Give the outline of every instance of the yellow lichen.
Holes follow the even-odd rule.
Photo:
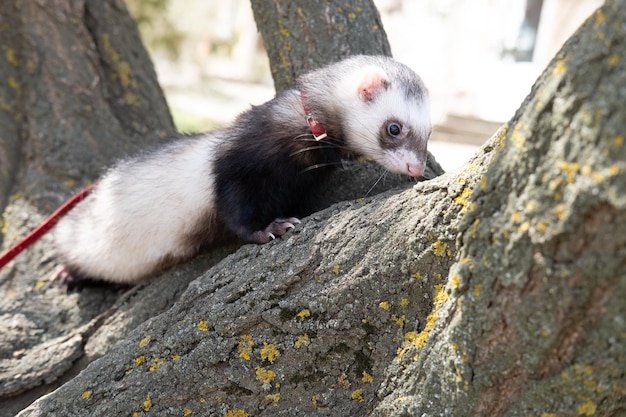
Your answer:
[[[373,382],[373,378],[370,374],[365,371],[363,371],[361,381],[364,383],[371,383]]]
[[[596,412],[597,404],[590,400],[587,400],[585,403],[578,406],[578,415],[581,416],[591,416],[595,414]]]
[[[249,414],[243,410],[241,409],[231,409],[233,410],[228,410],[224,416],[225,417],[249,417]]]
[[[38,290],[44,287],[45,285],[45,281],[39,280],[35,282],[34,289],[37,290]]]
[[[518,122],[515,126],[512,132],[510,140],[515,147],[524,151],[526,150],[526,144],[525,146],[526,138],[526,126],[522,122]]]
[[[151,338],[151,336],[150,335],[146,335],[139,343],[139,347],[142,348],[146,346],[149,342]]]
[[[20,83],[13,77],[12,76],[8,77],[8,85],[13,89],[17,89],[20,87]]]
[[[440,257],[443,256],[446,252],[447,247],[447,243],[442,242],[438,240],[432,244],[434,256]]]
[[[456,289],[457,288],[458,288],[461,282],[461,280],[459,276],[454,272],[452,272],[451,275],[450,279],[452,287]]]
[[[569,183],[573,183],[576,175],[580,169],[580,164],[576,163],[563,162],[559,162],[557,165],[558,168],[564,172],[567,173],[568,181]]]
[[[539,231],[543,233],[545,233],[547,230],[548,226],[544,222],[540,222],[536,224],[535,228]]]
[[[252,357],[250,356],[254,343],[251,335],[242,335],[238,345],[238,351],[239,357],[245,360],[250,361]]]
[[[455,378],[457,382],[461,382],[463,379],[461,372],[461,370],[457,368],[456,371],[456,378]]]
[[[133,93],[127,91],[124,95],[124,99],[125,103],[131,106],[138,106],[139,104],[139,99],[137,95]]]
[[[566,58],[562,58],[557,61],[554,68],[552,72],[553,76],[557,76],[561,75],[565,73],[567,68],[566,64],[567,62],[567,56]]]
[[[319,395],[316,394],[311,397],[312,404],[315,406],[317,406],[319,401]]]
[[[275,378],[277,375],[274,371],[265,369],[266,368],[261,367],[257,367],[255,371],[257,379],[264,384],[268,384],[272,382]]]
[[[173,360],[171,361],[177,361],[181,358],[180,357],[178,354],[173,354],[169,357]]]
[[[464,188],[460,195],[454,198],[454,202],[462,206],[461,212],[464,213],[468,211],[468,210],[472,208],[472,204],[468,201],[472,194],[472,189],[465,187],[467,188]]]
[[[355,390],[351,393],[351,397],[353,401],[354,400],[360,402],[364,402],[363,395],[363,390],[360,388]]]
[[[145,356],[143,355],[140,356],[134,359],[134,362],[135,366],[138,366],[144,363],[145,359]]]
[[[270,343],[264,342],[264,345],[262,349],[260,354],[262,360],[266,360],[270,362],[271,363],[273,363],[275,359],[279,356],[280,356],[280,352],[276,349],[276,342],[272,343]]]
[[[604,14],[602,9],[597,9],[596,13],[596,18],[594,23],[594,27],[596,28],[604,22],[606,18]]]
[[[84,401],[85,400],[89,399],[92,395],[92,391],[90,390],[86,390],[88,391],[84,391],[81,395],[81,397]]]
[[[620,62],[620,58],[619,55],[615,54],[609,56],[607,60],[609,65],[612,66],[616,66]]]
[[[523,233],[529,230],[530,228],[530,222],[526,221],[519,226],[518,231],[522,233]]]
[[[6,58],[8,62],[12,65],[16,67],[19,66],[19,62],[16,57],[15,55],[15,51],[13,49],[7,48],[6,51]]]
[[[158,369],[162,366],[162,364],[166,362],[166,360],[167,359],[158,357],[153,359],[153,363],[150,365],[149,370],[151,372],[153,372]]]
[[[200,331],[207,332],[208,330],[208,321],[204,320],[202,320],[196,324],[196,326]]]
[[[186,417],[192,414],[192,410],[188,408],[185,408],[183,411],[183,416]]]
[[[391,305],[388,301],[384,301],[380,303],[379,302],[379,307],[384,310],[389,310]]]
[[[339,274],[340,270],[340,264],[339,266],[338,264],[333,266],[333,273],[335,274]]]
[[[406,320],[406,316],[405,315],[397,316],[395,314],[393,315],[392,316],[392,320],[394,320],[395,324],[400,327],[403,327]]]
[[[267,401],[271,401],[276,403],[280,401],[280,393],[275,393],[277,394],[270,394],[265,397]]]
[[[479,297],[481,293],[481,288],[478,284],[474,286],[474,295],[475,297]]]
[[[565,205],[563,204],[559,204],[554,208],[554,212],[556,216],[559,220],[561,220],[565,217],[566,209]]]
[[[143,408],[145,412],[148,412],[151,408],[153,404],[150,396],[147,396],[145,401],[143,403]]]
[[[120,54],[112,47],[109,34],[103,34],[102,38],[104,54],[109,58],[115,70],[115,73],[113,78],[119,81],[123,87],[133,87],[134,89],[136,83],[131,79],[131,69],[129,63],[121,59]]]
[[[304,334],[297,337],[297,339],[294,343],[294,346],[298,349],[302,348],[300,347],[305,347],[309,345],[309,339],[308,335]]]
[[[420,349],[426,345],[426,342],[431,331],[433,330],[441,308],[447,299],[448,295],[442,283],[435,285],[435,297],[432,310],[426,320],[426,324],[422,332],[412,331],[407,332],[404,336],[403,346],[399,348],[397,353],[400,358],[411,348]]]
[[[400,306],[404,307],[409,305],[410,304],[410,300],[407,298],[402,298],[400,301]]]
[[[412,276],[414,277],[412,278],[419,279],[421,278],[421,273],[419,272],[414,273]]]
[[[613,138],[612,142],[615,147],[619,147],[623,146],[625,140],[624,136],[620,135],[614,138]]]
[[[305,310],[301,310],[296,316],[302,320],[307,317],[310,317],[311,314],[309,309],[303,309]]]

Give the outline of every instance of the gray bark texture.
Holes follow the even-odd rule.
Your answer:
[[[0,5],[0,73],[5,74],[0,83],[0,200],[2,207],[2,250],[6,249],[39,223],[75,191],[97,178],[100,172],[114,160],[156,143],[163,137],[174,132],[172,121],[149,58],[140,41],[134,24],[121,1],[59,1],[51,2],[5,2]],[[169,309],[192,281],[240,245],[229,244],[218,247],[154,279],[150,283],[128,290],[111,287],[88,287],[79,292],[68,293],[50,280],[57,265],[49,236],[45,237],[0,271],[0,417],[13,416],[34,401],[70,380],[95,359],[103,355],[143,322]],[[415,183],[405,177],[388,175],[378,182],[381,170],[372,163],[346,162],[346,168],[333,177],[318,207],[328,207],[332,202],[358,198],[398,186],[407,187]],[[428,164],[427,179],[441,174],[441,169],[432,158]],[[373,49],[368,53],[381,53]]]
[[[257,25],[265,43],[270,61],[270,66],[276,90],[280,91],[293,87],[296,76],[355,54],[376,54],[390,56],[391,50],[378,12],[372,0],[354,0],[350,1],[332,0],[303,1],[299,2],[287,1],[251,0],[252,7]]]
[[[66,294],[39,276],[55,263],[45,240],[29,261],[14,262],[0,277],[4,292],[14,298],[35,300],[15,311],[3,303],[0,365],[3,408],[8,409],[16,399],[35,398],[57,385],[61,387],[37,400],[19,416],[290,416],[294,415],[449,416],[619,416],[626,413],[626,117],[626,0],[608,0],[557,54],[514,117],[459,171],[369,197],[335,204],[305,219],[292,233],[267,245],[245,245],[223,258],[236,247],[220,247],[126,292],[109,288]],[[363,184],[365,165],[354,163],[347,172]],[[18,287],[15,276],[30,276],[30,287]],[[95,311],[93,305],[104,306],[103,297],[110,298],[109,308]],[[59,315],[47,322],[41,311]],[[334,184],[355,184],[339,177]]]

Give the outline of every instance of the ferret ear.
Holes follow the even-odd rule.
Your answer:
[[[390,84],[387,78],[387,74],[379,68],[373,67],[366,71],[358,86],[357,92],[360,99],[366,102],[372,101],[382,92],[388,89]]]

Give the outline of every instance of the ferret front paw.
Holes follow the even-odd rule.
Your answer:
[[[300,223],[300,219],[293,217],[288,218],[277,218],[264,229],[259,231],[253,232],[251,235],[251,241],[257,243],[267,243],[272,240],[274,240],[277,236],[281,236],[291,229],[295,228],[295,225]]]

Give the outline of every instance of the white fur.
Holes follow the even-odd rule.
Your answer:
[[[136,283],[158,268],[165,257],[183,258],[192,255],[197,249],[190,246],[185,236],[194,230],[196,225],[209,210],[214,210],[214,196],[211,170],[216,138],[209,134],[203,137],[179,139],[177,143],[160,149],[146,158],[140,157],[120,164],[103,177],[90,196],[59,222],[55,229],[56,248],[70,265],[78,266],[87,276],[102,278],[112,282],[127,283]]]

